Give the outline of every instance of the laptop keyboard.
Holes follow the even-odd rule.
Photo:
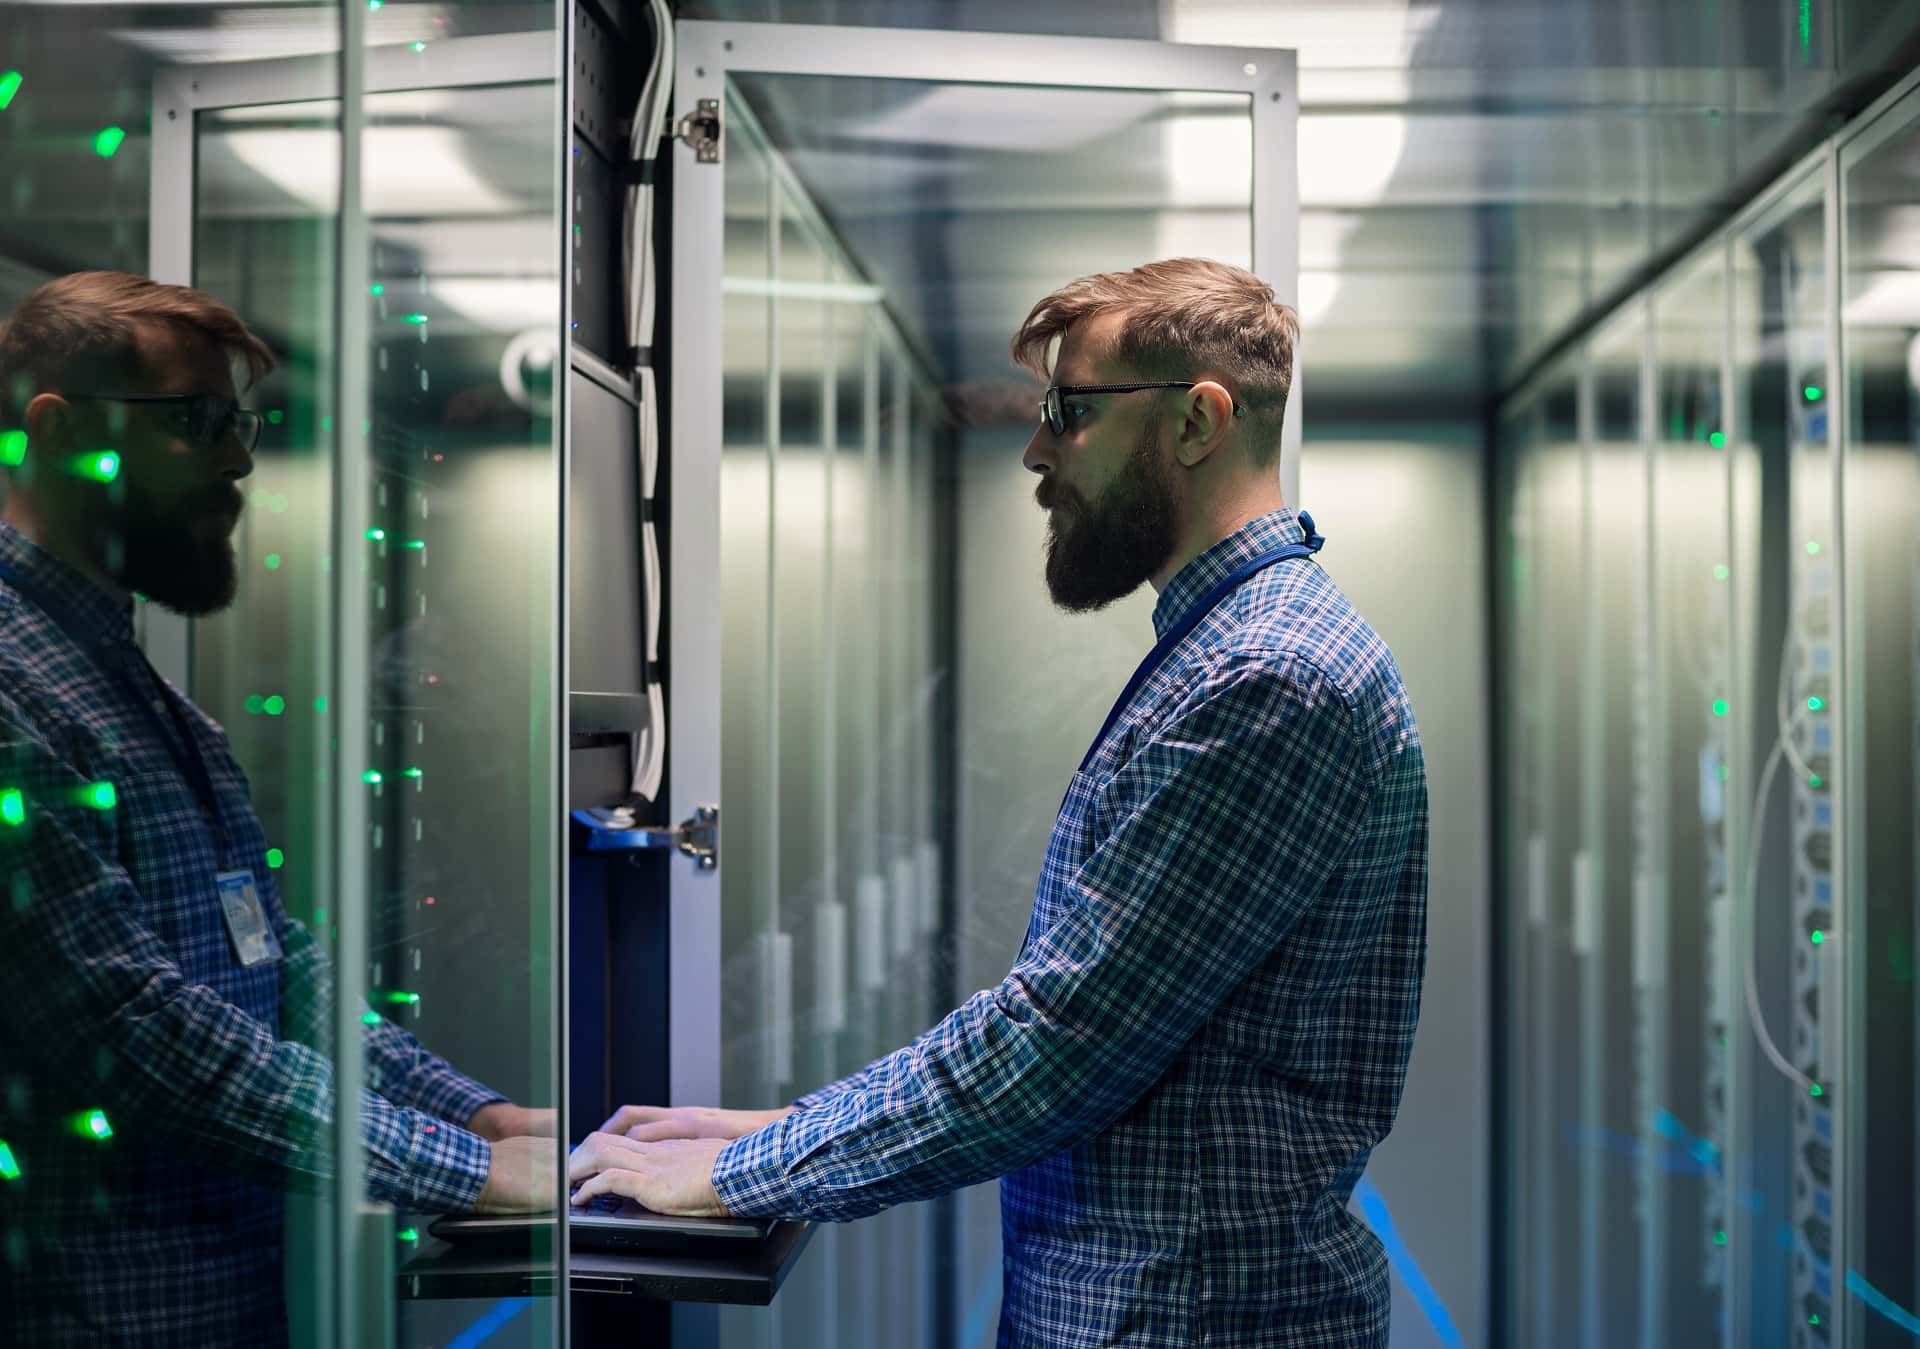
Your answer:
[[[577,1214],[611,1214],[621,1209],[626,1201],[623,1196],[604,1194],[596,1197],[587,1204],[574,1209]]]

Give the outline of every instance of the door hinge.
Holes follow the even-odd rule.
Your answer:
[[[700,98],[694,109],[683,116],[669,133],[677,139],[686,143],[694,150],[697,162],[704,164],[717,164],[721,162],[722,146],[722,125],[720,100],[713,98]]]
[[[573,846],[589,853],[625,852],[636,865],[638,852],[673,850],[692,859],[699,871],[716,871],[718,864],[719,807],[705,805],[697,807],[693,817],[676,828],[635,825],[630,808],[584,808],[571,811],[571,819],[578,828]]]
[[[683,855],[693,859],[699,871],[716,871],[718,864],[719,827],[720,813],[718,806],[701,806],[696,808],[693,818],[682,823],[677,831],[677,849]]]

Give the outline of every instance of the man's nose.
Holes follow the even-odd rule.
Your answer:
[[[218,449],[219,457],[217,472],[223,481],[237,481],[250,475],[254,467],[252,453],[245,448],[237,432],[230,430],[220,440]]]
[[[1030,471],[1044,475],[1057,467],[1056,439],[1045,425],[1039,425],[1034,431],[1023,454],[1023,464]]]

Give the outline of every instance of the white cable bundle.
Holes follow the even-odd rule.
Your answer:
[[[641,497],[645,505],[641,527],[646,610],[646,659],[650,671],[658,664],[661,597],[661,562],[650,508],[656,490],[660,446],[656,380],[650,364],[638,367],[637,441],[639,448]],[[634,348],[650,346],[657,305],[652,235],[653,189],[651,182],[636,181],[627,189],[624,214],[623,263],[627,344]],[[629,153],[635,164],[649,164],[658,156],[664,138],[663,115],[669,98],[674,57],[674,20],[665,0],[649,0],[656,48],[631,125]],[[657,678],[648,678],[649,724],[638,738],[632,792],[651,801],[660,791],[665,766],[666,728],[663,691]]]

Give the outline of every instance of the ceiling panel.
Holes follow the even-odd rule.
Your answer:
[[[1917,0],[1680,4],[1659,0],[1415,0],[698,0],[678,7],[686,17],[1064,34],[1296,48],[1301,64],[1302,307],[1315,389],[1366,389],[1377,402],[1483,397],[1655,251],[1725,204],[1728,186],[1810,120],[1843,79],[1893,61],[1920,16]],[[956,380],[1005,367],[1004,336],[1033,297],[1085,269],[1090,252],[1055,200],[1048,155],[1096,152],[1136,123],[1127,98],[1076,98],[1043,117],[1012,119],[973,91],[947,90],[936,100],[876,102],[822,121],[818,108],[769,106],[769,121],[866,267],[898,290],[900,306],[942,316]],[[7,65],[23,72],[26,92],[0,115],[0,261],[12,279],[89,266],[144,267],[147,208],[145,114],[155,65],[213,63],[333,47],[338,8],[300,0],[237,3],[12,4],[0,13]],[[1205,175],[1182,182],[1117,162],[1075,188],[1116,230],[1099,256],[1143,260],[1166,247],[1229,253],[1239,235],[1236,213],[1206,195]],[[369,19],[376,41],[429,41],[471,33],[523,31],[544,21],[544,5],[385,2]],[[461,156],[539,155],[506,129],[462,141]],[[91,136],[108,123],[129,133],[112,159],[90,153]],[[262,210],[284,197],[267,174],[259,184]]]

